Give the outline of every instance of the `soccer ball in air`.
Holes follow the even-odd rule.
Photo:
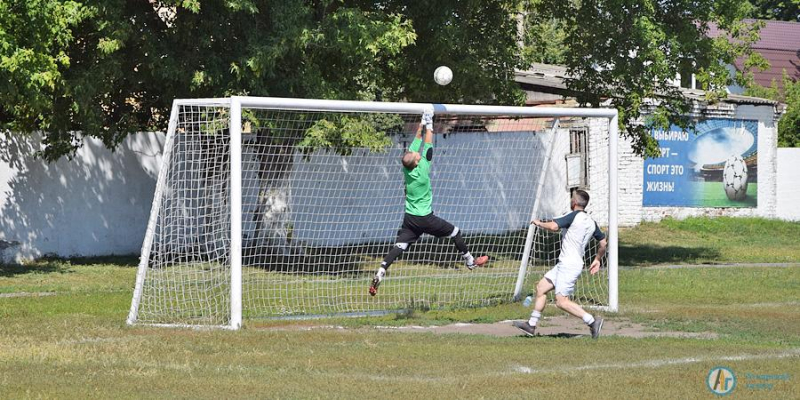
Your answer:
[[[434,79],[436,83],[443,86],[448,84],[452,81],[453,75],[452,70],[446,66],[440,66],[435,70],[434,75]]]
[[[744,160],[738,155],[730,156],[724,165],[723,174],[723,181],[725,193],[730,200],[743,200],[746,196],[747,188],[748,184],[747,180],[748,178],[747,167]]]

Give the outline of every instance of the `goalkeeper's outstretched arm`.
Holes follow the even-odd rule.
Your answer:
[[[422,118],[422,122],[420,128],[420,130],[424,124],[425,130],[425,136],[424,143],[433,143],[433,127],[432,123],[433,115],[433,110],[428,108],[423,114]],[[417,137],[421,137],[421,132],[419,132]]]
[[[428,127],[423,121],[419,126],[416,133],[416,138],[421,139],[422,139],[422,134],[424,128],[425,131],[425,135],[424,142],[427,143],[432,143],[433,139],[433,133],[432,128]]]
[[[426,132],[424,142],[427,143],[432,143],[433,141],[433,133],[432,126],[428,125],[430,126],[426,126]]]

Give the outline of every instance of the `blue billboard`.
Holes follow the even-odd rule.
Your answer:
[[[643,188],[643,206],[650,207],[676,206],[681,207],[757,207],[757,164],[758,122],[753,120],[710,119],[696,124],[695,129],[683,130],[673,125],[669,131],[654,130],[650,133],[659,142],[659,157],[646,159],[644,163]]]

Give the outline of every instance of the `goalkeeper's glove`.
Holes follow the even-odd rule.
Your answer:
[[[426,109],[423,114],[422,119],[422,123],[427,129],[432,130],[433,124],[432,122],[433,118],[433,109]]]

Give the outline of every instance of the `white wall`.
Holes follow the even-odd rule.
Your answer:
[[[4,147],[0,148],[0,254],[4,263],[54,254],[63,257],[140,253],[148,219],[164,143],[163,134],[144,133],[130,136],[113,154],[98,141],[88,140],[73,160],[48,164],[31,156],[39,147],[39,137],[3,136]],[[550,147],[550,136],[507,132],[502,136],[508,143],[500,147],[493,133],[464,133],[436,136],[435,166],[432,172],[435,211],[467,232],[497,233],[527,228],[539,178],[544,147]],[[397,145],[390,153],[363,158],[358,152],[349,157],[314,155],[307,162],[297,153],[289,179],[293,182],[285,200],[292,212],[295,239],[309,244],[330,245],[393,238],[402,219],[403,197],[399,159],[402,149]],[[552,165],[547,171],[539,213],[543,217],[551,217],[568,211],[568,193],[563,179],[565,175],[564,156],[568,150],[568,130],[562,129],[557,136]],[[244,232],[252,231],[254,205],[258,203],[258,185],[249,184],[244,192]],[[246,156],[244,181],[256,179],[252,157]],[[540,158],[529,168],[520,169],[517,160],[529,164],[532,158]],[[338,225],[335,237],[319,232],[330,232],[330,224]],[[183,212],[182,217],[197,218],[197,213]]]
[[[798,162],[800,159],[800,148],[777,148],[777,218],[794,221],[800,221],[800,207],[798,207],[798,199],[800,199],[800,168],[798,168]]]
[[[9,262],[51,254],[61,256],[82,256],[120,254],[134,254],[140,251],[154,190],[164,135],[157,133],[143,133],[130,135],[113,154],[99,140],[87,140],[72,161],[64,160],[49,164],[33,158],[41,143],[39,135],[23,136],[0,133],[0,226],[0,261]]]

